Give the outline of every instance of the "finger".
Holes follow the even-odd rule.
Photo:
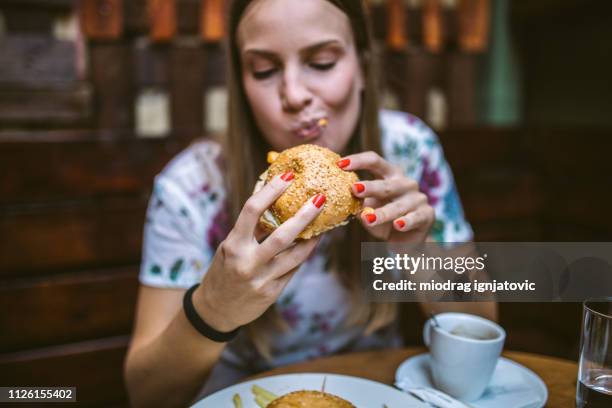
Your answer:
[[[299,269],[299,267],[296,267],[291,270],[283,275],[279,278],[269,283],[273,286],[273,287],[278,296],[281,296],[280,295],[291,279]]]
[[[323,194],[318,194],[312,197],[303,204],[296,214],[287,220],[272,232],[260,245],[258,249],[258,262],[266,262],[285,249],[292,245],[296,238],[318,215],[324,207],[325,197]]]
[[[396,177],[392,178],[367,181],[360,181],[352,185],[352,191],[355,196],[360,198],[373,197],[383,200],[385,200],[396,197],[411,191],[418,191],[418,183],[413,179],[405,177]]]
[[[311,254],[316,247],[320,239],[320,236],[311,239],[299,242],[292,247],[275,256],[273,260],[270,263],[265,276],[265,279],[270,280],[278,280],[295,268],[298,268]]]
[[[362,212],[360,216],[366,227],[371,227],[393,221],[395,219],[402,216],[411,211],[415,210],[421,206],[427,204],[427,197],[421,193],[408,193],[376,209],[366,208]]]
[[[254,235],[254,236],[258,243],[261,243],[271,232],[272,231],[266,228],[260,223],[258,223],[255,228]]]
[[[400,174],[402,173],[394,166],[375,152],[371,151],[368,151],[347,156],[338,161],[337,165],[344,170],[350,171],[361,170],[367,170],[382,178]]]
[[[423,206],[398,218],[392,223],[395,230],[403,232],[428,228],[432,225],[435,219],[435,210],[430,206]]]
[[[248,240],[252,240],[255,229],[259,221],[260,216],[277,200],[291,183],[293,179],[293,172],[287,172],[282,175],[276,176],[259,191],[253,194],[246,202],[241,211],[235,224],[234,229],[238,234]]]

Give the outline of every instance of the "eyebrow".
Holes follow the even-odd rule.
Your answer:
[[[337,45],[342,45],[341,41],[334,39],[322,41],[304,48],[300,50],[300,54],[304,55],[304,54],[308,55],[313,53],[320,49],[332,44]],[[251,48],[244,51],[244,54],[255,54],[260,55],[271,58],[276,58],[276,54],[274,52],[262,49]]]

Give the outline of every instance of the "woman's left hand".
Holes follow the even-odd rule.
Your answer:
[[[373,151],[369,151],[347,156],[338,162],[338,166],[347,171],[366,170],[372,173],[378,179],[366,181],[359,181],[352,186],[352,191],[355,196],[364,199],[364,207],[374,208],[373,212],[363,211],[359,217],[364,227],[375,237],[384,241],[419,243],[425,241],[435,218],[435,210],[429,205],[427,196],[419,191],[419,185],[415,180],[405,176],[400,168],[390,163]]]

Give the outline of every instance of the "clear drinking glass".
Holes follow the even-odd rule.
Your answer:
[[[578,408],[597,408],[612,407],[612,297],[607,298],[586,300],[583,304],[583,315],[581,339],[579,368],[577,385],[576,404]]]

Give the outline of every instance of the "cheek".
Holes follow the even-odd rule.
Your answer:
[[[339,153],[345,149],[350,138],[353,134],[356,126],[359,120],[360,104],[360,84],[358,80],[359,69],[352,66],[348,66],[338,70],[334,75],[330,76],[329,81],[320,91],[321,98],[329,109],[332,124],[328,130],[328,135],[326,139],[328,148]]]
[[[325,82],[324,86],[320,87],[319,94],[327,105],[333,108],[341,109],[349,106],[352,99],[358,92],[356,91],[358,70],[350,64],[339,67]]]
[[[266,129],[278,121],[278,113],[281,108],[279,100],[275,95],[273,87],[267,86],[247,78],[243,80],[243,82],[245,91],[248,102],[258,126],[262,129]]]
[[[257,127],[262,131],[263,136],[270,145],[276,150],[283,150],[290,147],[282,134],[283,125],[282,120],[282,108],[280,104],[280,100],[274,87],[265,85],[249,78],[243,78],[244,90]]]
[[[245,93],[250,107],[255,115],[258,116],[267,112],[273,112],[275,101],[271,94],[271,88],[263,86],[255,81],[246,78],[243,81]]]

